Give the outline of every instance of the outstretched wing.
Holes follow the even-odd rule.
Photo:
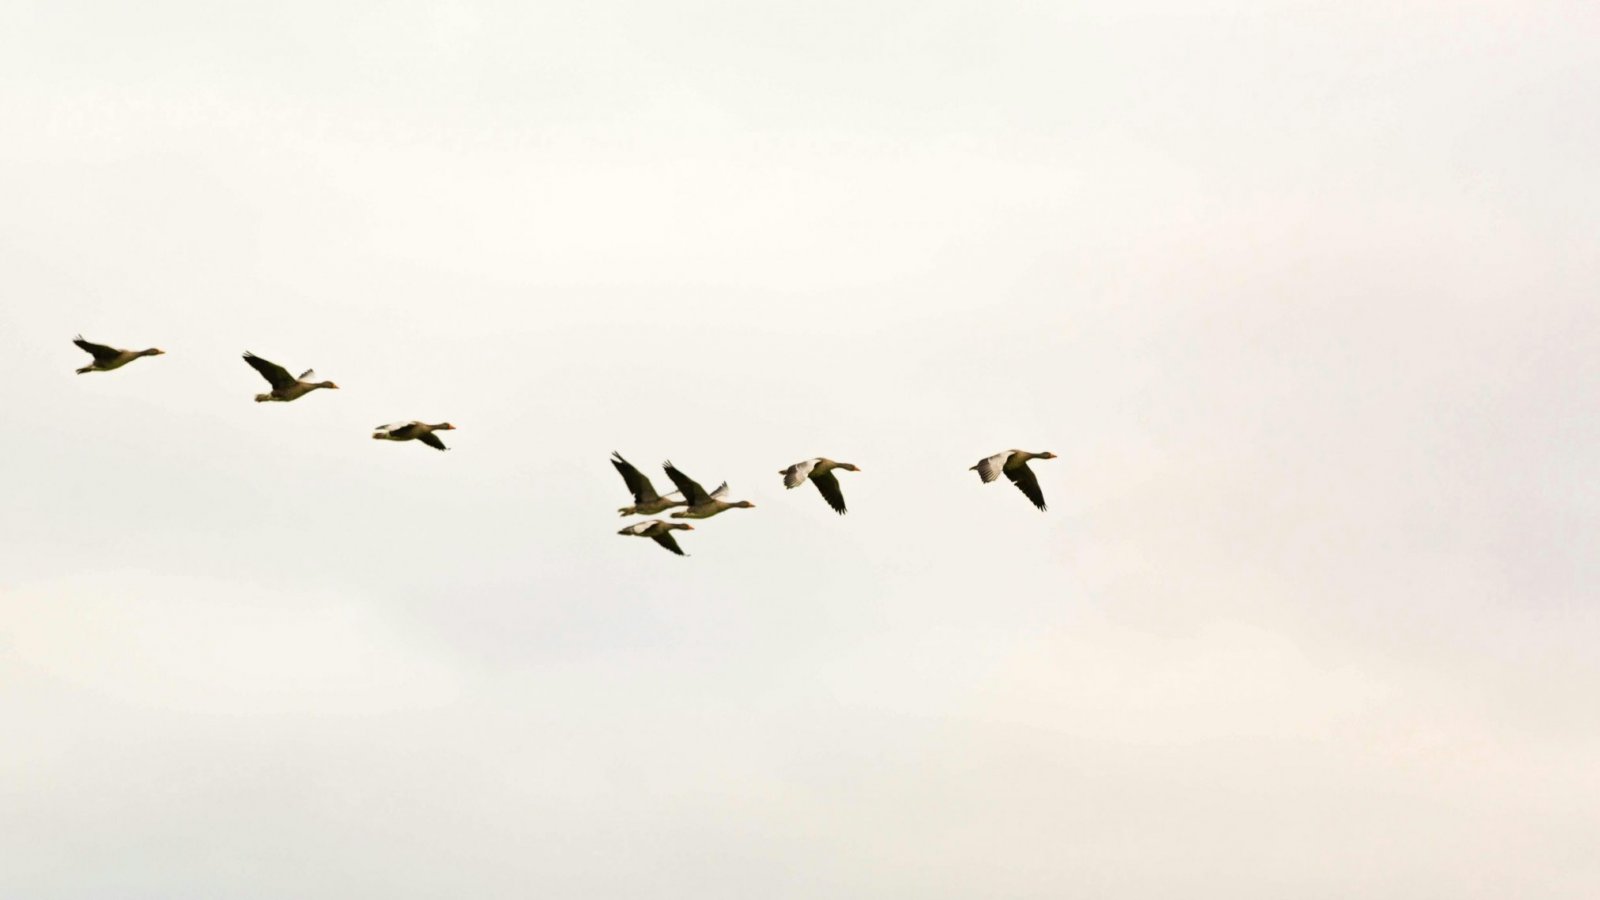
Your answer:
[[[664,469],[672,481],[685,496],[689,506],[699,506],[709,502],[710,498],[701,486],[678,470],[668,461],[663,464]]]
[[[649,479],[627,461],[614,450],[611,462],[623,479],[628,489],[638,504],[650,503],[660,499]]]
[[[845,501],[840,484],[832,471],[812,475],[811,479],[831,508],[841,515],[847,512]]]
[[[653,540],[665,548],[674,553],[681,556],[687,556],[680,547],[670,531],[664,531],[651,537]]]
[[[1011,451],[1005,451],[982,460],[974,467],[979,473],[983,483],[990,483],[997,479],[1003,471],[1004,464],[1011,455]]]
[[[731,490],[727,482],[723,482],[719,487],[710,494],[710,499],[715,500],[725,500]]]
[[[1006,475],[1029,500],[1041,511],[1045,511],[1047,507],[1039,484],[1035,475],[1026,463],[1005,472]]]
[[[309,369],[298,376],[298,380],[303,381],[310,381],[316,378],[316,374],[313,369]]]
[[[430,431],[425,431],[417,436],[417,439],[429,446],[441,451],[449,449],[436,434]]]
[[[83,350],[89,353],[98,361],[107,361],[120,355],[120,350],[86,341],[81,334],[74,338],[73,343]]]
[[[286,388],[294,384],[295,380],[283,367],[255,355],[247,350],[242,358],[263,376],[275,390]]]
[[[396,422],[383,425],[377,426],[372,430],[379,432],[393,434],[409,426],[414,423],[408,422]]]
[[[819,461],[818,459],[810,459],[793,465],[784,471],[784,483],[786,488],[792,489],[803,483],[809,476]]]

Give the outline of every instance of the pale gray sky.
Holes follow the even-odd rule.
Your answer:
[[[383,3],[4,3],[0,12],[0,368],[8,436],[0,489],[0,896],[38,898],[521,897],[1586,898],[1600,893],[1599,689],[1600,459],[1600,178],[1600,13],[1586,3]],[[626,493],[605,457],[614,448],[654,474],[662,458],[756,503],[686,535],[687,560],[615,534]],[[1051,512],[965,470],[980,457],[1014,445],[1061,454],[1036,466]],[[860,464],[842,477],[852,514],[836,518],[810,488],[785,493],[777,470],[818,453]],[[244,349],[343,385],[290,404],[258,404]],[[168,353],[110,374],[75,376],[74,333]],[[402,418],[455,421],[451,453],[370,441],[368,427]]]

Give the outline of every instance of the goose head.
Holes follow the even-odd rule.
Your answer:
[[[139,356],[151,356],[164,355],[164,351],[156,348],[149,348],[138,353]]]
[[[1057,458],[1057,454],[1049,451],[1033,454],[1034,458],[1041,459],[1053,459]]]
[[[747,500],[742,500],[729,504],[729,508],[754,508],[755,504]]]
[[[447,422],[446,422],[430,426],[433,430],[456,430],[456,426]]]
[[[664,527],[668,530],[694,530],[693,526],[687,523],[666,523]]]
[[[853,472],[858,472],[860,471],[859,467],[854,464],[841,462],[836,464],[836,468]]]
[[[264,393],[262,394],[257,394],[254,398],[255,402],[267,402],[274,399],[271,393]]]
[[[313,384],[316,387],[330,389],[339,389],[338,385],[331,381],[324,381]]]

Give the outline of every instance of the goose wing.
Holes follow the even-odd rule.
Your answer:
[[[681,556],[686,556],[685,552],[681,549],[676,540],[670,531],[663,531],[651,536],[654,541],[671,552]]]
[[[247,350],[242,358],[263,376],[275,390],[280,390],[295,384],[296,380],[283,367],[255,355]]]
[[[660,499],[648,477],[614,451],[611,462],[623,479],[628,489],[637,503],[641,504],[653,502]]]
[[[691,507],[702,505],[709,502],[710,498],[702,487],[696,482],[684,474],[667,461],[663,465],[665,471],[673,482],[683,494]]]
[[[309,369],[298,376],[298,380],[303,381],[312,381],[316,376],[314,369]]]
[[[990,483],[997,479],[1003,471],[1006,462],[1012,454],[1012,451],[1005,451],[981,460],[972,468],[978,470],[983,483]]]
[[[727,482],[723,482],[719,487],[710,494],[710,499],[715,500],[725,500],[731,491]]]
[[[416,436],[418,440],[427,445],[441,451],[449,449],[435,433],[431,430],[424,430]]]
[[[837,477],[830,471],[813,474],[811,480],[832,509],[841,515],[847,512],[846,506],[841,487]]]
[[[813,470],[821,459],[811,459],[794,464],[784,471],[784,483],[786,488],[791,489],[797,487],[810,477]]]
[[[1004,473],[1030,501],[1041,511],[1045,511],[1047,507],[1039,484],[1035,475],[1026,463],[1009,470]]]
[[[74,338],[73,343],[81,349],[89,353],[98,361],[106,361],[116,358],[122,352],[117,349],[87,341],[80,334]]]

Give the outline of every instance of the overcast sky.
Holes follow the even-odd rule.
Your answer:
[[[1600,16],[1591,3],[856,3],[7,3],[0,6],[0,350],[6,432],[0,492],[0,895],[33,898],[1128,898],[1591,898],[1600,894],[1599,420]],[[661,459],[754,502],[683,535],[686,560],[616,532],[627,493],[606,459],[615,448],[665,485]],[[966,468],[1011,446],[1060,454],[1035,465],[1050,512]],[[259,404],[245,349],[342,385],[289,404]],[[776,473],[815,454],[850,461],[845,518]],[[370,426],[406,418],[454,421],[450,453],[369,440]],[[168,352],[113,373],[76,376],[76,332],[96,341]]]

